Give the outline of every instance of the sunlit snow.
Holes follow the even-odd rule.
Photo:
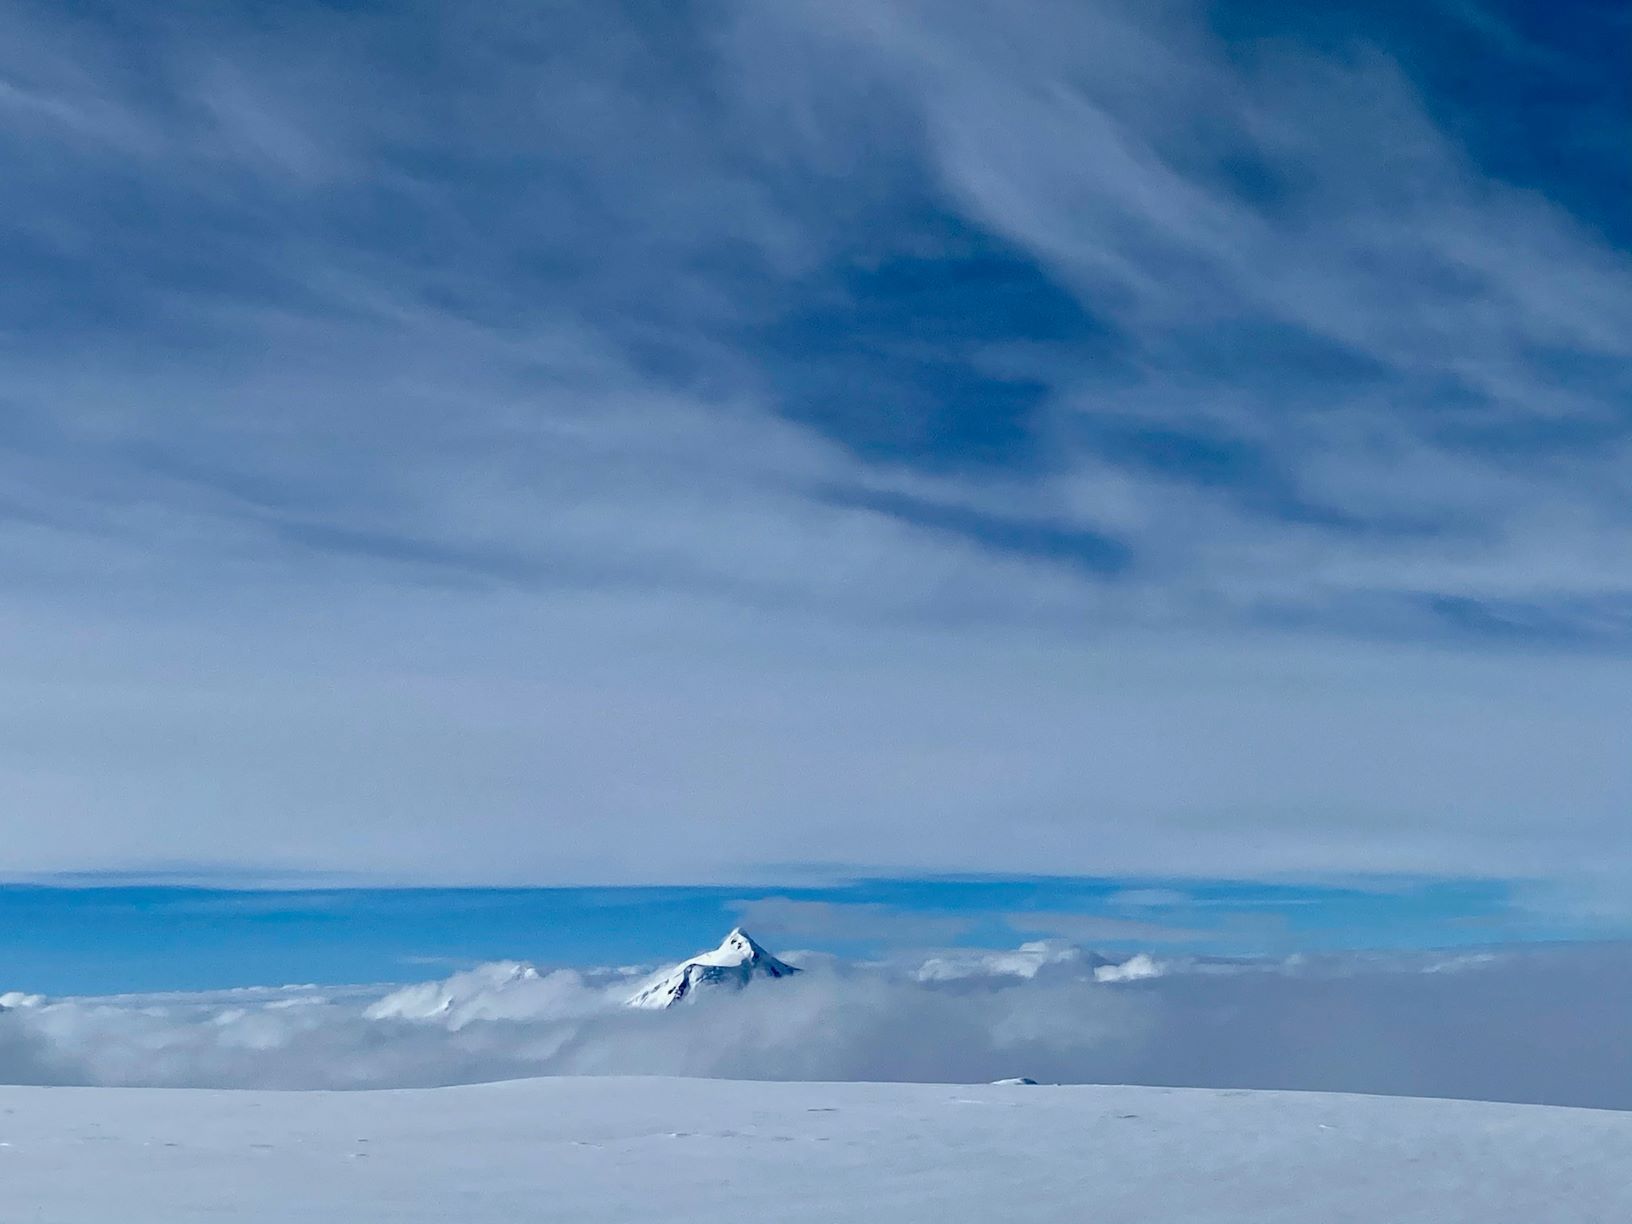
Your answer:
[[[0,1177],[10,1218],[52,1224],[286,1223],[297,1220],[503,1224],[539,1220],[605,1224],[661,1219],[670,1224],[873,1224],[1076,1224],[1087,1219],[1106,1224],[1341,1224],[1534,1224],[1543,1220],[1620,1221],[1632,1218],[1632,1115],[1539,1107],[1322,1095],[1092,1087],[815,1084],[607,1078],[538,1080],[438,1090],[332,1093],[0,1088]]]

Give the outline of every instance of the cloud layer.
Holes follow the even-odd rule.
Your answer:
[[[488,965],[423,985],[340,990],[293,986],[217,993],[53,1000],[13,995],[0,1013],[0,1081],[25,1083],[312,1088],[416,1086],[540,1075],[667,1074],[760,1078],[976,1082],[1021,1075],[1045,1081],[1284,1088],[1467,1097],[1632,1108],[1632,1084],[1622,1060],[1622,1021],[1632,997],[1632,962],[1624,945],[1508,949],[1474,953],[1361,955],[1251,962],[1137,956],[1108,959],[1056,942],[1005,953],[947,953],[925,962],[862,965],[807,957],[805,974],[655,1013],[622,1007],[638,975],[629,970],[539,971],[512,962]]]

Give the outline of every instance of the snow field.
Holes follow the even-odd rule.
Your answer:
[[[230,1219],[236,1224],[455,1221],[465,1224],[667,1222],[955,1224],[962,1221],[1229,1224],[1364,1221],[1501,1224],[1632,1220],[1632,1114],[1482,1103],[1310,1094],[1081,1086],[814,1084],[642,1078],[558,1078],[452,1088],[344,1093],[0,1087],[0,1176],[6,1219],[41,1224],[172,1224]]]

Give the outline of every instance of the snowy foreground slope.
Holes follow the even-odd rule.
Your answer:
[[[427,1221],[496,1224],[518,1221],[809,1222],[1182,1222],[1186,1224],[1368,1221],[1501,1224],[1632,1220],[1632,1114],[1414,1099],[1140,1088],[819,1084],[628,1078],[531,1080],[469,1087],[332,1094],[145,1089],[0,1088],[0,1179],[5,1219],[45,1224],[184,1224],[189,1221]]]

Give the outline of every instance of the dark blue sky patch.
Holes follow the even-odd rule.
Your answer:
[[[1227,397],[1245,390],[1261,390],[1274,398],[1265,408],[1276,414],[1319,408],[1338,396],[1346,396],[1382,384],[1390,372],[1376,357],[1317,331],[1277,320],[1261,308],[1238,317],[1207,320],[1205,326],[1180,329],[1163,352],[1164,370],[1182,374],[1194,383],[1196,397]]]
[[[1251,147],[1233,147],[1217,160],[1213,168],[1221,183],[1236,197],[1255,208],[1272,212],[1288,208],[1297,198],[1302,184],[1295,173],[1285,165],[1265,156]]]
[[[1085,431],[1096,454],[1121,465],[1145,470],[1198,485],[1218,487],[1247,486],[1256,487],[1271,482],[1270,467],[1260,451],[1237,440],[1113,420],[1091,422]]]
[[[1555,199],[1622,247],[1632,246],[1632,213],[1624,205],[1632,190],[1632,75],[1627,66],[1632,37],[1632,10],[1620,0],[1570,0],[1562,5],[1538,0],[1373,0],[1363,5],[1319,5],[1290,0],[1214,0],[1207,9],[1230,54],[1249,58],[1267,47],[1296,45],[1340,62],[1371,51],[1385,54],[1409,76],[1430,114],[1487,174]]]
[[[1058,363],[1114,354],[1111,333],[1027,258],[988,236],[945,220],[935,227],[931,251],[902,250],[907,240],[921,248],[923,234],[902,234],[902,243],[872,255],[852,257],[812,290],[809,298],[754,337],[763,368],[784,413],[868,458],[942,468],[1033,466],[1040,461],[1034,431],[1052,391],[1051,377]],[[1029,353],[1037,368],[1032,375],[1017,366],[1017,353]]]
[[[872,510],[920,528],[947,533],[993,550],[1065,564],[1100,577],[1113,577],[1127,571],[1135,561],[1130,546],[1112,536],[1080,528],[1027,518],[1004,518],[964,506],[936,503],[900,494],[849,491],[828,495],[834,504]]]

